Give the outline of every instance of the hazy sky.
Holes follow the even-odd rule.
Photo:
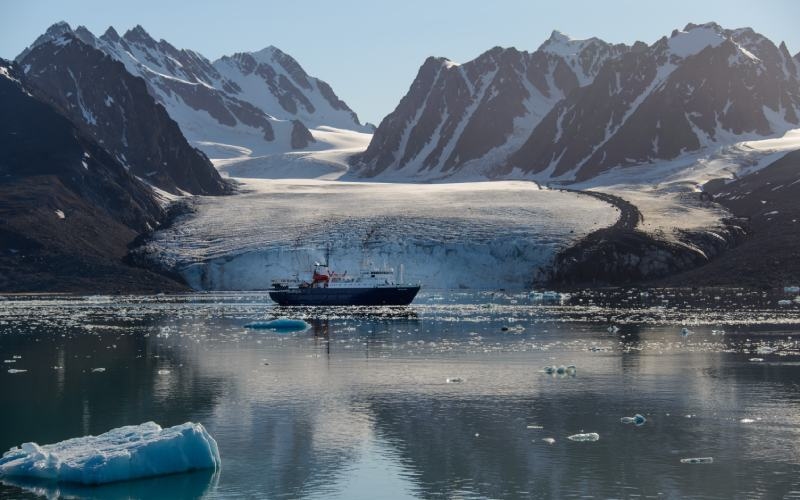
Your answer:
[[[535,50],[555,28],[575,38],[597,36],[610,42],[654,41],[689,22],[700,23],[713,20],[728,28],[750,26],[776,42],[785,41],[793,54],[800,51],[800,0],[585,0],[532,1],[410,0],[382,2],[376,0],[278,1],[236,0],[216,1],[194,0],[0,0],[0,57],[13,58],[51,24],[64,19],[74,27],[84,25],[98,36],[111,24],[121,33],[139,23],[156,39],[164,38],[179,48],[192,48],[212,60],[224,54],[257,50],[273,44],[296,58],[308,73],[330,82],[335,92],[359,114],[360,119],[377,123],[393,109],[407,90],[420,65],[428,55],[442,56],[465,63],[493,46],[514,46],[522,50]]]

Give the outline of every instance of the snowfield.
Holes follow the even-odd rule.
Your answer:
[[[699,193],[703,185],[713,179],[728,179],[733,180],[760,170],[777,160],[790,151],[800,149],[800,129],[793,129],[779,137],[741,142],[716,148],[709,148],[700,153],[688,154],[671,161],[664,161],[614,169],[589,181],[568,186],[575,189],[594,190],[618,196],[634,204],[643,215],[643,222],[636,228],[654,236],[679,243],[681,231],[698,231],[717,232],[723,225],[722,219],[732,215],[722,207],[714,203],[700,201]]]
[[[309,130],[316,141],[303,151],[283,152],[259,155],[247,148],[207,142],[197,143],[209,156],[219,171],[232,177],[271,179],[310,178],[333,180],[339,178],[348,171],[347,157],[365,150],[372,138],[372,134],[324,126]]]
[[[196,213],[183,218],[170,228],[156,233],[147,250],[156,258],[178,272],[197,290],[249,290],[269,288],[272,279],[307,273],[315,261],[324,260],[325,244],[331,242],[331,267],[338,272],[357,273],[366,262],[379,267],[403,265],[405,282],[421,283],[425,288],[522,288],[542,279],[556,252],[593,231],[613,224],[620,217],[617,208],[591,197],[574,193],[541,189],[533,182],[508,181],[449,184],[391,184],[313,180],[243,180],[243,193],[230,197],[196,197]]]

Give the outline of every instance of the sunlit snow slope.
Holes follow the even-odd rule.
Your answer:
[[[617,209],[591,197],[568,192],[539,189],[535,183],[514,181],[423,185],[331,182],[320,180],[246,180],[244,193],[230,197],[197,197],[197,213],[156,234],[148,250],[187,279],[190,285],[198,290],[268,289],[273,278],[290,276],[299,271],[309,270],[314,261],[323,259],[325,244],[332,243],[331,263],[334,271],[356,273],[365,260],[380,266],[405,266],[405,281],[420,282],[425,288],[520,288],[544,277],[542,269],[547,267],[558,250],[597,229],[613,224],[619,216]]]

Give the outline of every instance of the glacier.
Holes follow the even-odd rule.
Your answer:
[[[0,479],[23,478],[47,481],[93,485],[203,469],[218,469],[221,463],[217,444],[202,425],[189,422],[165,429],[152,421],[143,424],[117,428],[96,436],[87,436],[70,439],[54,444],[45,445],[29,442],[10,449],[0,459]]]
[[[543,189],[533,182],[516,181],[470,182],[447,184],[401,184],[292,179],[279,180],[241,179],[241,193],[230,197],[195,197],[194,212],[176,221],[171,227],[155,233],[144,249],[148,257],[182,276],[195,290],[253,290],[270,288],[271,280],[308,272],[316,261],[325,260],[326,246],[330,245],[331,268],[339,273],[357,273],[365,266],[404,268],[406,282],[419,283],[426,288],[457,289],[523,288],[547,278],[548,269],[557,252],[596,230],[614,224],[620,215],[618,209],[593,197],[567,191]]]

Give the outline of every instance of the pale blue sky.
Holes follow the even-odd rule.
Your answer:
[[[608,41],[630,43],[639,40],[650,43],[689,22],[715,21],[728,28],[750,26],[777,42],[786,41],[792,54],[800,51],[800,0],[697,0],[533,1],[409,0],[386,2],[363,0],[324,1],[190,0],[74,0],[0,0],[0,57],[13,58],[51,24],[64,19],[74,27],[83,24],[98,36],[111,24],[121,33],[139,23],[156,39],[163,38],[179,48],[191,48],[211,59],[238,51],[253,51],[273,44],[296,58],[306,71],[329,82],[337,94],[356,111],[361,119],[377,123],[393,109],[407,90],[420,65],[428,55],[444,56],[462,63],[497,45],[534,51],[555,28],[575,38],[597,36]]]

